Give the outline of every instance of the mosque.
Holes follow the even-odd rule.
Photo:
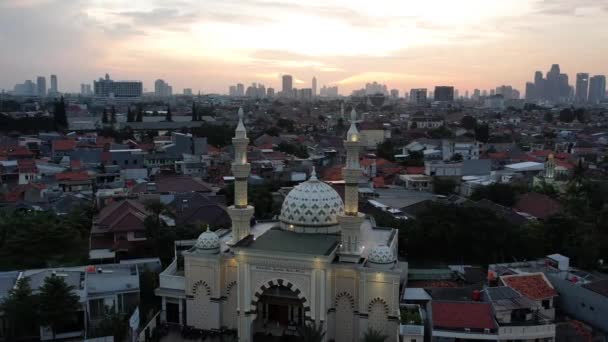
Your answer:
[[[278,222],[250,224],[254,209],[248,202],[247,185],[250,168],[247,158],[248,139],[241,109],[233,143],[236,156],[231,168],[235,179],[235,204],[228,209],[233,229],[214,232],[208,230],[200,235],[193,247],[182,252],[183,266],[175,261],[160,275],[160,285],[155,293],[162,298],[161,320],[207,330],[225,328],[237,330],[239,341],[246,342],[265,340],[257,336],[294,334],[299,326],[312,322],[322,326],[326,332],[325,341],[349,342],[359,341],[368,329],[374,329],[388,336],[387,341],[397,341],[399,325],[399,289],[401,268],[397,259],[397,231],[391,228],[375,227],[372,221],[358,211],[358,183],[361,172],[359,163],[360,135],[355,124],[356,112],[351,112],[351,124],[344,144],[347,154],[343,175],[345,183],[345,202],[331,186],[318,179],[314,171],[308,180],[294,187],[284,200]]]

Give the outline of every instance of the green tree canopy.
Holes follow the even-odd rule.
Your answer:
[[[74,323],[77,318],[77,313],[81,308],[78,295],[73,292],[75,288],[67,284],[61,276],[53,275],[46,278],[43,285],[40,290],[39,300],[40,306],[40,314],[41,324],[48,326],[53,330],[53,340],[58,331],[66,326]]]
[[[465,129],[470,130],[474,130],[477,125],[477,120],[473,117],[469,115],[464,115],[460,121],[460,126]]]
[[[391,161],[395,161],[395,155],[396,153],[395,148],[391,140],[389,139],[388,139],[377,145],[377,156],[384,159]]]
[[[6,336],[8,341],[15,340],[26,337],[39,336],[38,325],[39,318],[38,315],[37,298],[33,294],[29,282],[29,278],[21,278],[17,283],[15,288],[10,290],[7,297],[0,304],[0,312],[3,312],[6,320]]]

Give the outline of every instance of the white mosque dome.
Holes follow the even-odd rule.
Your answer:
[[[317,179],[314,169],[310,179],[294,187],[288,194],[283,202],[279,219],[284,229],[303,232],[329,232],[336,231],[331,229],[323,230],[323,228],[338,227],[338,222],[337,217],[344,212],[344,204],[339,194],[329,185]]]
[[[202,251],[212,251],[216,250],[220,248],[220,243],[218,235],[214,232],[212,232],[209,228],[199,236],[195,245],[195,249]]]
[[[373,264],[384,265],[391,264],[396,260],[392,251],[388,246],[384,245],[380,245],[373,248],[369,253],[368,258],[368,262]]]

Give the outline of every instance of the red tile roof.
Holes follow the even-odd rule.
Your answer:
[[[382,177],[375,177],[374,176],[373,181],[374,188],[384,188],[386,187],[384,178]]]
[[[514,275],[502,276],[501,279],[503,283],[519,292],[523,295],[533,300],[542,300],[551,298],[557,296],[557,292],[551,285],[542,273],[536,273],[532,274]]]
[[[406,174],[413,175],[420,175],[424,174],[425,170],[425,167],[421,167],[411,166],[405,168]]]
[[[497,325],[493,317],[492,308],[489,303],[469,302],[450,302],[432,301],[432,315],[434,328],[461,329],[467,328],[472,329],[496,329]]]
[[[327,181],[338,181],[343,179],[342,172],[342,166],[335,166],[337,167],[328,168],[323,171],[321,177],[322,180]]]
[[[30,159],[21,159],[17,161],[18,167],[18,169],[20,173],[33,173],[37,172],[35,161]]]
[[[33,156],[33,152],[32,152],[24,146],[12,146],[0,149],[0,157],[3,157],[11,159],[11,158],[26,157],[31,157]]]
[[[545,219],[556,214],[561,211],[562,208],[559,202],[543,194],[535,193],[527,193],[520,196],[514,207],[517,211],[527,213],[539,219]]]
[[[85,172],[62,172],[64,173],[59,173],[55,175],[55,179],[58,181],[84,181],[89,180],[91,179],[89,175]]]
[[[76,145],[76,141],[74,140],[55,140],[52,145],[53,149],[53,151],[70,151],[75,149]]]

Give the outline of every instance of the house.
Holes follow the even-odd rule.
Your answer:
[[[559,213],[562,208],[559,202],[546,195],[537,193],[527,193],[520,196],[514,207],[517,211],[525,213],[542,220],[548,219],[550,217]]]
[[[35,161],[31,159],[21,159],[17,161],[17,166],[19,175],[19,179],[18,184],[27,184],[33,182],[40,181],[40,176],[37,169]]]
[[[58,185],[63,192],[72,192],[93,191],[94,185],[94,178],[88,175],[88,173],[82,171],[76,172],[68,171],[55,174],[55,179]]]
[[[60,160],[64,156],[69,156],[74,150],[75,152],[77,142],[75,140],[67,139],[63,139],[61,140],[53,140],[51,146],[52,146],[51,153],[51,158],[54,160]]]
[[[492,304],[481,302],[431,301],[431,303],[432,328],[431,335],[431,341],[448,341],[473,340],[481,340],[496,341],[498,338],[498,325],[493,316]]]
[[[175,221],[178,226],[203,224],[208,225],[214,228],[229,228],[232,221],[225,208],[220,202],[225,199],[218,196],[211,197],[201,193],[192,192],[188,193],[183,193],[175,195],[174,200],[167,205],[175,216]]]
[[[90,247],[89,256],[91,260],[96,260],[113,259],[121,256],[136,255],[142,252],[146,238],[146,229],[144,224],[145,218],[151,214],[142,203],[129,199],[110,204],[102,209],[97,216],[93,217],[93,224],[90,235]]]
[[[500,277],[500,282],[505,285],[517,291],[531,301],[530,307],[536,311],[540,317],[552,320],[555,318],[555,306],[554,299],[559,295],[546,277],[541,271],[536,273],[507,275]]]

